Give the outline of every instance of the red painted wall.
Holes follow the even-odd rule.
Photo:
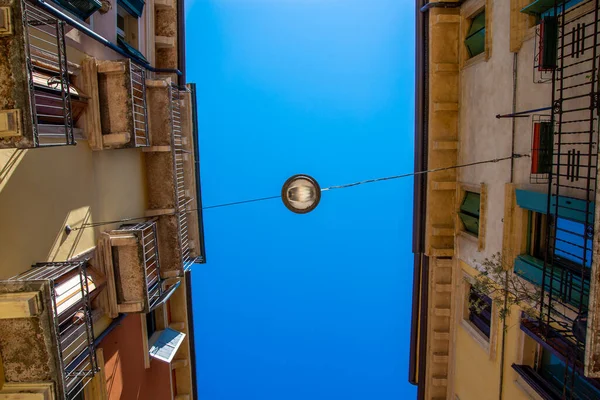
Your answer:
[[[116,327],[104,338],[99,347],[103,349],[105,364],[105,371],[109,400],[171,400],[171,372],[169,364],[151,358],[150,369],[145,369],[144,365],[141,322],[139,314],[130,314],[122,320],[121,325]]]

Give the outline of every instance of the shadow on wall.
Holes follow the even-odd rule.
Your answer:
[[[5,279],[25,271],[34,263],[50,260],[62,261],[93,246],[93,233],[85,230],[77,231],[68,236],[63,233],[65,224],[74,224],[91,219],[91,208],[94,203],[94,180],[92,159],[90,150],[84,145],[31,150],[1,150],[12,153],[7,157],[2,157],[6,154],[0,154],[0,218],[1,223],[0,236],[0,279]]]

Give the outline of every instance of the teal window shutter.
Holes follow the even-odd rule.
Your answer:
[[[476,56],[484,52],[485,48],[485,10],[472,19],[471,25],[467,34],[465,41],[465,45],[467,49],[469,54],[469,58]]]
[[[467,192],[460,208],[459,216],[465,227],[466,231],[475,235],[478,236],[479,232],[480,201],[480,194],[472,192]]]
[[[586,202],[579,199],[563,196],[559,196],[558,199],[559,210],[558,217],[574,221],[585,222],[587,214],[588,224],[593,224],[594,218],[594,213],[586,213]],[[548,214],[547,201],[548,198],[546,193],[542,193],[519,189],[516,189],[517,204],[519,207],[544,214]],[[552,195],[550,213],[554,214],[557,196]],[[595,206],[595,202],[589,202],[589,209],[594,210]]]
[[[550,15],[554,15],[555,0],[535,0],[530,2],[531,3],[521,9],[521,12],[527,14],[532,15],[538,17],[542,17]],[[565,4],[566,10],[580,3],[585,0],[568,0]],[[562,0],[558,0],[557,4],[558,6],[558,13],[562,12]]]
[[[99,0],[52,0],[61,6],[81,19],[84,20],[88,18],[99,9],[100,9],[102,5]]]
[[[119,36],[117,38],[118,45],[137,60],[138,60],[146,64],[149,64],[147,60],[142,53],[127,43],[124,39]]]
[[[143,10],[145,4],[144,0],[118,0],[118,5],[122,6],[128,13],[137,18],[139,18],[142,16]]]

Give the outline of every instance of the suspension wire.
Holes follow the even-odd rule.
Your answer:
[[[279,198],[282,196],[280,195],[275,195],[277,196],[273,196],[267,197],[254,199],[241,201],[234,202],[208,206],[202,208],[203,210],[217,208],[230,206],[235,205],[243,204],[268,200]]]
[[[443,167],[422,171],[380,178],[370,179],[348,184],[328,187],[321,190],[326,191],[337,189],[340,189],[371,183],[383,181],[392,180],[413,176],[442,171],[455,169],[478,165],[490,163],[496,163],[501,161],[524,157],[528,157],[528,154],[514,154],[511,156],[481,161],[447,167]]]
[[[507,160],[531,156],[528,154],[515,154],[511,156],[480,161],[464,164],[438,168],[379,178],[369,179],[348,184],[332,186],[321,189],[322,192],[353,187],[365,184],[398,179],[414,176],[437,172],[479,165],[485,164],[496,163]],[[100,226],[146,219],[152,217],[143,216],[141,217],[125,218],[117,220],[88,223],[83,224],[79,227],[71,227],[67,225],[66,230],[68,232],[88,228],[98,227]],[[202,207],[202,210],[212,209],[263,201],[281,198],[281,195],[272,196],[233,202],[214,205]],[[169,213],[160,215],[168,216],[191,212],[200,210],[198,208],[194,208],[183,211],[185,212],[176,211]]]

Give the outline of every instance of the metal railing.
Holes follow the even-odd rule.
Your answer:
[[[158,250],[156,224],[156,220],[153,219],[142,223],[122,225],[116,232],[136,232],[140,242],[143,266],[145,272],[146,288],[146,293],[150,311],[158,304],[164,291],[160,274],[160,264]]]
[[[30,1],[21,0],[26,66],[29,91],[28,95],[32,120],[32,147],[44,147],[76,144],[76,133],[75,122],[85,110],[88,100],[85,93],[80,93],[71,81],[71,76],[80,67],[68,58],[65,34],[66,21],[52,14]],[[147,118],[146,88],[147,66],[142,66],[130,58],[131,91],[134,132],[133,147],[150,146]]]
[[[594,217],[598,154],[598,51],[600,43],[600,33],[598,27],[599,0],[588,0],[561,13],[563,0],[557,0],[554,10],[558,23],[557,65],[552,74],[552,100],[553,108],[550,121],[553,131],[552,165],[548,174],[548,187],[547,206],[549,214],[546,225],[546,251],[541,283],[542,297],[538,316],[534,324],[536,334],[549,343],[560,343],[560,348],[554,349],[562,355],[567,366],[579,366],[583,363],[589,296],[590,270],[594,232]],[[572,374],[577,373],[578,368],[569,368]],[[565,383],[573,380],[566,377]]]
[[[188,210],[188,205],[192,204],[193,199],[186,194],[186,188],[191,188],[189,179],[186,175],[185,163],[187,158],[191,156],[191,151],[187,150],[185,146],[185,140],[182,127],[182,114],[181,105],[182,99],[181,92],[176,86],[171,85],[171,119],[172,127],[171,144],[172,148],[175,185],[175,206],[178,228],[178,240],[181,251],[182,265],[184,270],[195,262],[195,257],[191,256],[189,228],[187,216]]]
[[[131,88],[132,108],[134,135],[134,143],[135,147],[150,146],[150,141],[148,131],[148,122],[146,95],[146,71],[132,61],[130,64]]]
[[[533,66],[533,82],[537,84],[546,83],[550,83],[552,80],[552,70],[542,65],[543,39],[541,27],[539,24],[535,28]]]
[[[26,67],[29,90],[30,111],[32,116],[33,143],[34,147],[65,145],[75,144],[73,129],[72,101],[71,97],[72,93],[69,74],[69,65],[67,59],[64,28],[64,22],[54,17],[30,3],[22,0],[23,9],[22,18],[25,46]]]
[[[78,395],[90,381],[97,371],[90,300],[90,284],[93,284],[87,273],[87,261],[37,263],[31,270],[10,279],[12,281],[43,281],[49,283],[52,308],[53,324],[52,328],[56,334],[57,340],[57,358],[60,364],[61,373],[59,377],[66,398],[71,399]]]

